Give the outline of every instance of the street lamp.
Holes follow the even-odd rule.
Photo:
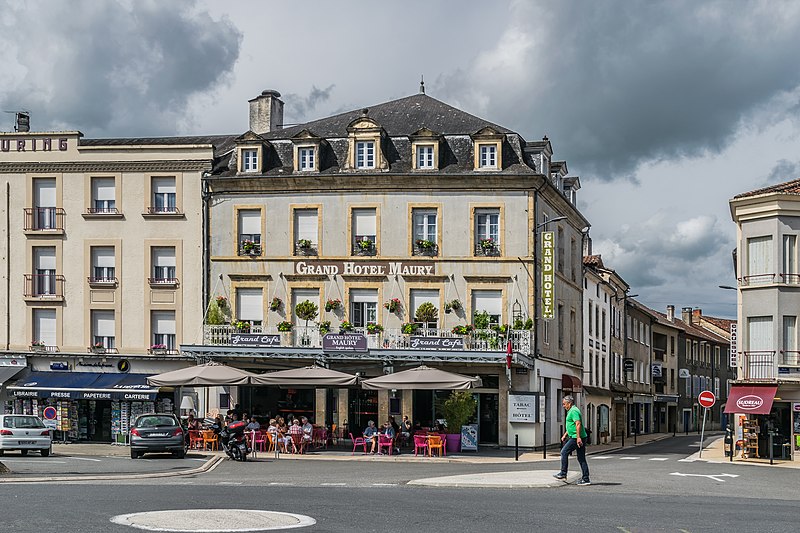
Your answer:
[[[533,230],[533,257],[534,273],[533,277],[534,289],[533,328],[534,333],[533,348],[533,355],[534,359],[538,358],[538,346],[539,332],[538,328],[539,308],[539,276],[542,274],[538,264],[538,241],[537,237],[541,229],[553,222],[567,219],[569,217],[563,216],[559,216],[544,221],[536,225]],[[545,419],[543,425],[543,458],[546,458],[547,434],[547,413],[545,413]],[[545,406],[546,404],[547,390],[544,390],[545,398]]]

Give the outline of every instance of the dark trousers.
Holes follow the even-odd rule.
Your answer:
[[[589,480],[589,470],[585,455],[586,448],[585,439],[583,446],[578,447],[576,438],[568,438],[564,444],[561,451],[561,474],[566,475],[568,471],[568,458],[572,451],[577,451],[577,459],[581,467],[583,480]]]

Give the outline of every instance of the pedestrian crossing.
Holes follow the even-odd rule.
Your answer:
[[[610,460],[612,459],[634,461],[639,460],[644,460],[660,462],[675,460],[679,462],[694,462],[690,459],[678,459],[675,457],[645,457],[637,456],[615,455],[601,455],[597,456],[590,456],[589,459],[593,461],[598,460]]]

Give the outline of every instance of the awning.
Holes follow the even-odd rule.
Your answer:
[[[129,374],[78,372],[56,372],[32,371],[7,388],[15,397],[24,398],[84,399],[89,400],[125,400],[134,401],[155,400],[158,389],[150,387],[147,383],[148,374]]]
[[[251,379],[252,383],[256,385],[268,385],[289,386],[293,388],[314,387],[335,387],[356,385],[358,381],[358,377],[353,375],[317,366],[308,366],[308,367],[292,369],[268,373],[259,375]]]
[[[27,359],[23,356],[12,356],[0,355],[0,385],[14,376],[21,371],[27,368]]]
[[[565,393],[578,393],[582,392],[582,384],[581,380],[577,377],[566,374],[562,374],[562,391]]]
[[[421,366],[398,372],[365,380],[361,382],[363,388],[370,390],[389,390],[393,389],[412,390],[453,390],[468,389],[483,386],[480,377],[471,377],[421,365]]]
[[[148,377],[146,382],[153,386],[211,386],[244,385],[250,384],[254,374],[241,369],[220,364],[221,363],[212,362],[180,369]]]
[[[735,385],[731,387],[725,407],[724,413],[769,414],[777,391],[777,386],[753,386]]]

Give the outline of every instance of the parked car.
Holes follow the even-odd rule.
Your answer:
[[[145,453],[169,452],[178,458],[184,458],[186,451],[186,441],[184,431],[177,417],[170,413],[152,413],[138,416],[130,430],[130,443],[131,459],[137,459]]]
[[[20,450],[22,455],[27,455],[29,450],[39,451],[44,458],[52,453],[52,438],[51,431],[47,428],[39,417],[31,415],[6,414],[0,416],[0,455],[9,450]]]

